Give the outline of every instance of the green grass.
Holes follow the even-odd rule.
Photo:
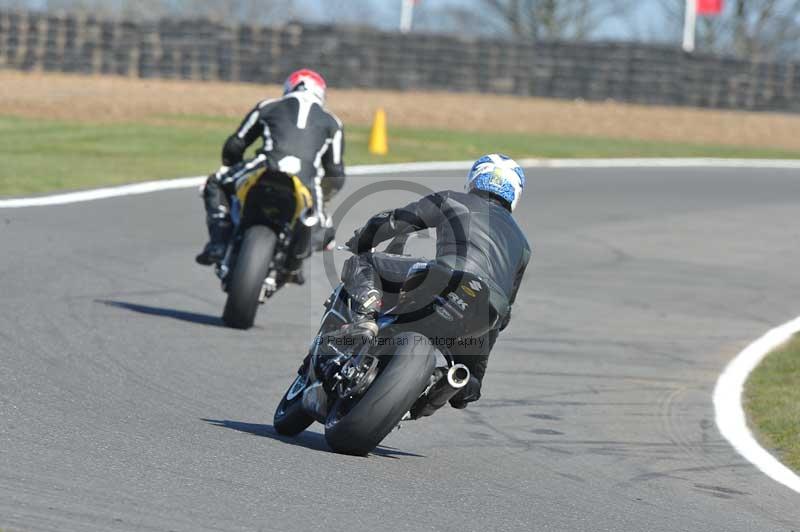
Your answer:
[[[79,189],[164,178],[207,174],[218,167],[221,145],[237,124],[235,119],[213,116],[184,115],[149,117],[147,122],[127,124],[94,124],[48,121],[0,116],[0,196],[35,194],[56,190]],[[368,127],[348,127],[346,137],[346,163],[351,164],[437,160],[473,159],[487,152],[501,151],[515,157],[690,157],[694,156],[792,158],[800,158],[800,152],[723,146],[706,146],[612,139],[546,136],[505,133],[498,134],[418,129],[390,129],[390,154],[384,158],[367,153]]]
[[[769,355],[750,376],[745,386],[745,406],[750,424],[757,432],[759,437],[766,446],[774,450],[784,463],[795,470],[800,472],[800,336],[796,336],[793,340]]]

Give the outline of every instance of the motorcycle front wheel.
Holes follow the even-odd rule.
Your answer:
[[[304,371],[304,375],[298,375],[284,395],[279,403],[274,415],[273,422],[274,429],[280,434],[287,436],[295,436],[303,431],[313,423],[314,419],[305,412],[302,405],[303,392],[307,384],[307,376]]]

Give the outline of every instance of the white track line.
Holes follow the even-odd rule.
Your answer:
[[[518,164],[526,168],[683,168],[707,168],[800,169],[800,160],[760,159],[693,158],[598,158],[594,159],[517,159]],[[447,162],[427,162],[373,165],[366,165],[351,167],[348,171],[348,175],[364,175],[376,173],[384,173],[426,171],[468,170],[475,161],[451,161]]]
[[[800,161],[794,160],[734,159],[706,158],[640,158],[636,159],[518,159],[521,166],[528,168],[720,168],[783,169],[800,169]],[[186,178],[155,181],[114,187],[28,198],[0,199],[0,209],[59,205],[68,204],[175,189],[196,187],[203,184],[205,177]],[[444,162],[426,162],[353,166],[348,168],[348,175],[357,176],[396,173],[457,170],[468,170],[474,161],[446,161]]]
[[[742,456],[771,478],[800,494],[800,477],[781,463],[767,451],[760,446],[748,428],[742,404],[742,396],[744,385],[749,375],[763,359],[768,354],[791,338],[794,334],[800,331],[800,317],[773,329],[741,351],[728,365],[718,380],[714,391],[713,398],[717,426],[722,434]]]
[[[69,204],[125,196],[136,195],[165,190],[198,187],[205,181],[205,177],[192,177],[159,181],[144,182],[135,184],[52,195],[29,198],[7,199],[0,200],[0,208],[14,208],[47,206]]]

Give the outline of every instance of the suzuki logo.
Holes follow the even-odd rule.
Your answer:
[[[459,296],[454,293],[449,293],[448,297],[451,301],[453,303],[459,307],[461,311],[465,311],[467,309],[467,305]]]

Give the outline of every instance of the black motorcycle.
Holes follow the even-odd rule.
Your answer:
[[[235,183],[236,188],[231,207],[231,217],[234,224],[234,232],[223,259],[216,267],[216,273],[222,283],[222,288],[228,295],[222,318],[228,326],[239,329],[248,329],[253,325],[258,307],[288,282],[303,282],[294,274],[311,251],[312,231],[320,220],[313,208],[311,193],[298,177],[267,167],[267,158],[261,155],[232,169],[230,182]]]
[[[444,405],[470,381],[470,373],[467,367],[455,362],[449,348],[453,342],[476,337],[489,330],[496,320],[496,314],[488,301],[488,288],[480,278],[467,272],[454,270],[438,262],[423,262],[401,255],[405,237],[394,239],[387,249],[393,260],[407,261],[408,273],[394,279],[382,278],[385,309],[378,318],[379,332],[377,338],[368,341],[339,336],[337,332],[352,319],[357,305],[349,296],[341,283],[326,301],[320,328],[294,381],[281,399],[274,415],[274,427],[281,435],[296,436],[316,421],[324,424],[326,442],[336,452],[357,455],[367,455],[403,420],[429,416]]]

